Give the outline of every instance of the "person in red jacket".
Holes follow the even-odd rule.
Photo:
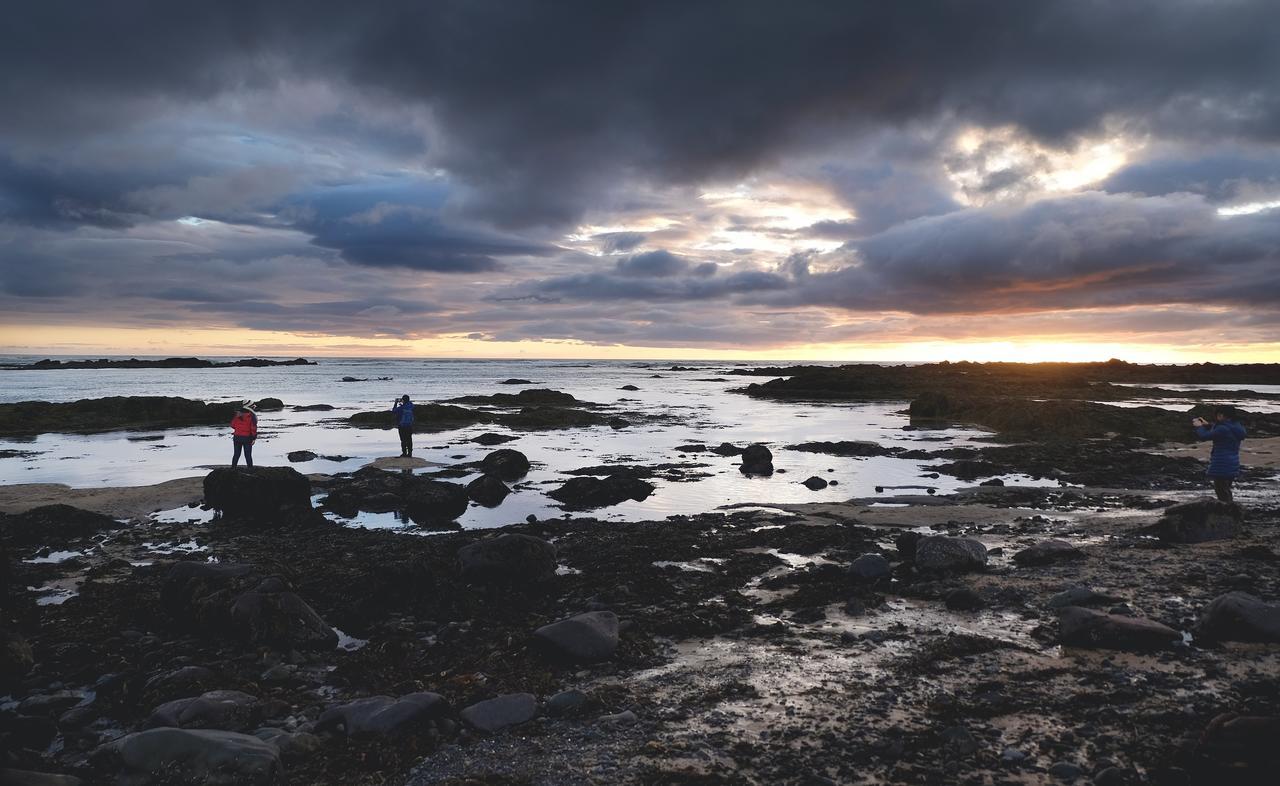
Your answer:
[[[233,432],[233,467],[237,466],[242,452],[243,451],[247,468],[253,468],[252,447],[257,437],[257,418],[251,404],[246,402],[239,410],[230,422]]]

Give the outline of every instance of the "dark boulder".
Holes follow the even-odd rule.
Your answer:
[[[300,450],[298,451],[291,451],[286,454],[287,459],[292,463],[308,462],[317,458],[317,454],[308,450]]]
[[[266,467],[240,468],[222,467],[210,472],[203,481],[205,503],[230,517],[241,517],[265,521],[273,519],[286,511],[311,510],[311,486],[306,476],[289,467]]]
[[[639,388],[637,386],[630,384],[619,387],[619,389],[625,391],[639,391]]]
[[[498,384],[507,385],[522,385],[533,384],[530,380],[518,378],[511,378],[503,381]]]
[[[1198,637],[1219,641],[1235,641],[1280,643],[1280,604],[1268,603],[1249,593],[1234,591],[1213,598],[1202,614],[1196,632]]]
[[[867,457],[893,455],[902,452],[902,448],[886,448],[874,442],[866,441],[840,441],[836,442],[809,442],[785,446],[790,450],[846,457]]]
[[[466,487],[469,498],[483,506],[492,508],[498,506],[511,491],[496,475],[486,474],[472,481]]]
[[[258,411],[262,412],[269,411],[279,411],[284,409],[284,403],[281,399],[269,397],[260,400],[255,403],[254,408]]]
[[[708,450],[707,446],[702,444],[686,444],[675,447],[675,451],[679,453],[697,453],[704,452]]]
[[[710,449],[710,451],[722,456],[741,455],[744,449],[736,446],[730,443],[725,442],[715,447]]]
[[[1168,507],[1156,526],[1156,532],[1162,541],[1181,543],[1196,543],[1235,538],[1241,534],[1243,517],[1240,507],[1233,503],[1225,503],[1212,499],[1202,499]]]
[[[278,579],[268,578],[256,588],[237,596],[230,605],[230,620],[234,633],[240,638],[252,644],[303,650],[310,649],[331,650],[337,646],[338,638],[333,629],[299,596]]]
[[[546,495],[574,509],[590,509],[615,505],[628,500],[643,501],[656,489],[653,485],[637,478],[618,475],[612,475],[602,479],[586,476],[572,478],[559,488]]]
[[[955,408],[953,402],[946,394],[934,391],[928,391],[921,394],[911,401],[908,412],[910,419],[937,419],[949,417]]]
[[[535,631],[534,638],[546,653],[556,658],[577,662],[594,662],[608,659],[616,651],[619,641],[619,627],[617,615],[610,611],[595,611],[583,613],[542,627]]]
[[[557,568],[556,549],[551,543],[530,535],[506,533],[495,537],[486,538],[462,547],[457,553],[459,569],[463,579],[469,581],[515,583],[533,583],[545,581],[553,577]]]
[[[239,691],[229,690],[214,690],[195,697],[173,700],[156,708],[146,722],[147,727],[205,728],[232,731],[243,731],[257,724],[262,715],[262,702],[256,697]]]
[[[586,693],[575,689],[569,689],[558,693],[552,696],[547,700],[545,709],[548,715],[554,717],[573,717],[584,713],[591,704],[591,699]]]
[[[120,783],[152,782],[161,773],[167,782],[215,785],[274,786],[284,783],[285,779],[279,752],[275,747],[253,736],[235,732],[207,729],[182,729],[165,727],[130,734],[112,743],[111,748],[119,758],[122,766]]]
[[[924,536],[916,543],[914,557],[916,565],[919,569],[929,571],[949,571],[960,572],[983,569],[987,561],[987,550],[983,544],[973,539],[942,536]]]
[[[1182,634],[1172,628],[1148,619],[1110,614],[1080,607],[1068,606],[1059,610],[1059,638],[1062,644],[1071,646],[1144,652],[1168,648],[1182,639]]]
[[[124,525],[109,516],[80,509],[68,505],[57,504],[37,507],[18,514],[0,514],[0,541],[11,546],[61,545],[73,540],[89,538],[102,532],[119,529]]]
[[[323,506],[345,517],[355,516],[358,511],[375,512],[403,512],[419,525],[430,525],[453,521],[465,512],[468,504],[467,488],[463,485],[441,481],[406,472],[389,472],[373,467],[365,467],[333,485],[328,496],[323,501]]]
[[[428,692],[418,692],[395,698],[388,696],[371,696],[329,708],[321,714],[316,726],[317,731],[332,731],[341,730],[347,737],[362,738],[398,736],[420,730],[429,723],[443,718],[449,711],[448,702],[439,694]]]
[[[744,474],[768,476],[773,474],[772,453],[765,445],[753,444],[742,450],[742,462],[739,470]]]
[[[530,468],[530,463],[527,457],[519,451],[512,449],[500,449],[490,452],[481,462],[481,470],[488,475],[493,475],[505,481],[515,481],[527,474]]]
[[[825,479],[817,476],[811,476],[801,483],[811,490],[815,491],[824,489],[830,484]]]
[[[311,405],[294,405],[291,409],[298,412],[315,411],[332,411],[336,408],[332,405],[326,404],[313,404]]]
[[[984,608],[986,603],[978,593],[971,588],[963,587],[948,591],[943,597],[946,608],[950,610],[967,611],[975,611]]]
[[[1098,592],[1090,588],[1082,586],[1075,586],[1051,596],[1046,603],[1047,607],[1054,609],[1070,606],[1092,606],[1113,604],[1120,600],[1114,596]]]
[[[1038,542],[1014,554],[1012,560],[1020,565],[1031,566],[1040,566],[1081,559],[1085,557],[1084,553],[1068,542],[1055,539],[1046,539]]]
[[[881,554],[869,553],[860,556],[851,563],[849,570],[851,577],[857,581],[875,581],[889,576],[891,572],[891,567],[888,561]]]
[[[472,727],[482,732],[491,733],[532,720],[537,715],[537,706],[536,697],[528,693],[504,695],[468,706],[459,713],[462,719]]]
[[[894,543],[901,559],[911,561],[915,560],[916,550],[919,542],[924,536],[920,533],[912,531],[902,532],[895,536]]]
[[[492,446],[518,440],[520,438],[512,435],[504,435],[491,432],[487,432],[474,437],[470,441],[485,446]]]

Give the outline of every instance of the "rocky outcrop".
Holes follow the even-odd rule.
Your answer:
[[[557,566],[556,548],[550,543],[534,536],[512,533],[506,533],[494,537],[486,538],[462,547],[457,553],[457,561],[462,578],[467,581],[527,584],[546,581],[554,576]]]
[[[1063,645],[1142,652],[1168,648],[1182,639],[1181,633],[1165,625],[1148,619],[1111,614],[1070,605],[1059,610],[1059,639]]]
[[[927,536],[919,539],[915,546],[914,557],[917,568],[927,571],[943,571],[960,572],[984,569],[987,561],[987,550],[983,544],[973,539],[942,536]]]
[[[210,472],[203,481],[205,503],[229,517],[245,518],[264,521],[275,519],[283,513],[311,510],[311,486],[306,476],[289,467],[263,467],[241,468],[221,467]]]
[[[72,541],[90,538],[102,532],[120,529],[124,525],[109,516],[84,510],[67,505],[58,504],[36,507],[22,513],[6,515],[0,513],[0,542],[10,546],[34,546],[52,543],[65,544]]]
[[[527,457],[519,451],[512,449],[499,449],[487,454],[481,462],[481,468],[483,472],[509,482],[517,480],[527,474],[530,469],[530,463]]]
[[[802,484],[811,490],[815,491],[827,488],[829,484],[825,479],[818,476],[811,476],[802,482]]]
[[[496,475],[486,474],[470,482],[466,487],[468,497],[472,500],[483,506],[492,508],[498,506],[506,497],[510,493],[510,489]]]
[[[464,404],[474,404],[513,407],[517,406],[521,407],[542,405],[563,406],[578,406],[583,403],[570,394],[548,389],[528,389],[515,394],[501,393],[489,395],[477,395],[465,396],[449,399],[449,403]]]
[[[903,452],[903,448],[886,448],[874,442],[864,441],[849,441],[825,442],[811,442],[789,445],[785,449],[798,451],[845,457],[867,457],[891,455]]]
[[[467,488],[459,484],[436,480],[411,473],[388,472],[374,467],[366,467],[335,483],[322,503],[324,507],[346,517],[352,517],[360,511],[375,512],[402,512],[417,524],[429,526],[450,522],[465,513],[468,503]]]
[[[588,476],[572,478],[559,488],[547,493],[549,497],[563,503],[570,509],[591,509],[615,505],[628,500],[643,501],[656,489],[652,484],[636,478],[618,475],[612,475],[602,479]]]
[[[161,777],[176,779],[169,782],[196,783],[211,786],[274,786],[284,783],[284,771],[279,752],[275,747],[253,736],[235,732],[205,729],[157,728],[128,735],[113,743],[111,748],[119,758],[122,769],[119,783],[127,785],[150,783]]]
[[[347,737],[360,738],[398,736],[421,730],[431,723],[444,717],[449,711],[448,702],[438,694],[430,692],[418,692],[395,698],[388,696],[374,696],[360,699],[326,709],[317,721],[317,731],[342,731]]]
[[[512,435],[506,435],[490,432],[486,432],[470,439],[471,442],[486,446],[492,446],[518,440],[519,437]]]
[[[1203,611],[1195,635],[1211,640],[1280,643],[1280,604],[1267,602],[1249,593],[1234,591],[1215,597]]]
[[[192,357],[171,357],[173,358],[143,360],[135,358],[128,359],[62,360],[45,359],[26,365],[13,364],[2,367],[9,369],[55,370],[62,369],[134,369],[145,368],[190,369],[245,367],[301,366],[318,364],[303,358],[282,361],[257,358],[251,358],[233,361],[218,362]]]
[[[891,572],[891,565],[881,554],[869,553],[860,556],[853,561],[849,569],[850,576],[855,580],[864,582],[875,581],[889,576]]]
[[[239,595],[233,599],[230,608],[230,620],[233,632],[237,637],[252,644],[272,646],[284,649],[309,649],[330,650],[337,646],[338,638],[332,628],[304,601],[279,578],[272,577],[264,580],[254,589]]]
[[[771,452],[765,445],[755,444],[749,446],[742,451],[742,462],[739,470],[744,474],[766,476],[772,475],[774,471]]]
[[[595,662],[611,658],[619,644],[619,625],[617,616],[612,611],[595,611],[580,614],[539,628],[534,633],[535,642],[550,656],[576,662]]]
[[[293,463],[299,463],[308,462],[314,460],[318,457],[316,453],[308,450],[289,451],[286,455],[287,460]]]
[[[1065,541],[1054,539],[1046,539],[1038,542],[1014,554],[1012,558],[1015,563],[1026,566],[1041,566],[1063,562],[1083,559],[1086,555],[1073,545]]]
[[[1233,503],[1226,503],[1213,499],[1203,499],[1172,506],[1166,509],[1154,528],[1162,541],[1181,543],[1196,543],[1235,538],[1241,534],[1243,517],[1240,507]]]
[[[49,432],[64,433],[88,433],[121,430],[146,430],[195,425],[227,425],[239,406],[239,402],[209,404],[205,402],[177,397],[111,397],[56,403],[33,401],[0,404],[0,436],[33,435]]]

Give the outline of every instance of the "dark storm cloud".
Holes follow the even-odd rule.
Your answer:
[[[1114,173],[1101,184],[1102,189],[1115,193],[1126,192],[1150,195],[1162,195],[1181,192],[1201,194],[1212,202],[1228,202],[1249,195],[1251,190],[1269,191],[1274,197],[1280,197],[1280,152],[1273,150],[1184,150],[1139,161]]]
[[[646,3],[402,2],[363,4],[314,0],[166,6],[137,1],[106,4],[28,3],[11,9],[0,34],[1,101],[28,111],[6,113],[0,127],[16,134],[72,134],[134,119],[140,101],[202,101],[223,91],[266,85],[300,73],[429,105],[445,133],[439,161],[468,185],[471,207],[509,225],[569,223],[618,177],[684,182],[740,174],[789,144],[890,124],[944,116],[991,125],[1015,123],[1041,139],[1063,140],[1116,115],[1132,124],[1159,117],[1161,135],[1194,136],[1205,132],[1274,141],[1280,131],[1280,101],[1273,88],[1280,52],[1280,7],[1268,0],[1214,3],[1197,0],[1098,3],[1061,0],[1033,3],[945,0],[911,3],[650,2]]]

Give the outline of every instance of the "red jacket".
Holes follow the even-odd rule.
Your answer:
[[[257,416],[250,412],[238,412],[233,418],[231,425],[234,436],[256,438],[257,432]]]

